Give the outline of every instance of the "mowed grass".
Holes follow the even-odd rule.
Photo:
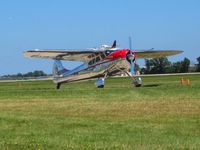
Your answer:
[[[162,77],[143,77],[144,86],[140,88],[133,88],[129,78],[111,78],[106,80],[106,85],[104,89],[97,89],[92,81],[63,85],[60,90],[56,90],[54,84],[50,81],[14,82],[16,83],[0,83],[0,149],[95,149],[200,149],[200,75],[190,75],[183,78],[191,80],[191,85],[180,86],[180,76]]]

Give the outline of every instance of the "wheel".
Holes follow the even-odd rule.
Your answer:
[[[136,77],[134,81],[133,79],[133,83],[135,87],[141,87],[142,83],[142,81],[141,77],[137,77],[137,79]]]
[[[96,80],[96,87],[99,88],[104,88],[104,82],[105,84],[104,79],[105,78],[101,78],[101,79]]]
[[[56,87],[57,90],[60,89],[61,84],[59,82]]]
[[[142,84],[135,84],[135,87],[141,87]]]
[[[99,85],[101,86],[97,86],[97,88],[104,88],[104,85]]]

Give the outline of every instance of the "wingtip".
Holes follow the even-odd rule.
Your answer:
[[[183,50],[178,50],[176,51],[178,55],[179,54],[180,54],[184,52]]]
[[[26,50],[27,51],[23,51],[23,55],[24,57],[28,57],[27,54],[28,51]]]
[[[31,57],[29,55],[32,50],[26,50],[24,51],[23,52],[23,56],[26,57]]]

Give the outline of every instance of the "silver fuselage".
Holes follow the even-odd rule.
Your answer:
[[[59,76],[54,77],[54,80],[52,80],[56,83],[68,83],[80,81],[87,80],[92,80],[100,78],[104,78],[107,74],[109,77],[109,75],[118,73],[122,71],[128,71],[129,67],[129,65],[126,59],[117,59],[119,60],[110,61],[106,60],[108,61],[102,60],[104,61],[100,61],[92,65],[87,64],[89,63],[84,63],[81,65]]]

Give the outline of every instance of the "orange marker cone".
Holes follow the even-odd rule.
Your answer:
[[[188,78],[187,80],[187,84],[189,87],[190,83],[190,80]]]
[[[184,85],[184,81],[183,76],[181,80],[181,85]]]

